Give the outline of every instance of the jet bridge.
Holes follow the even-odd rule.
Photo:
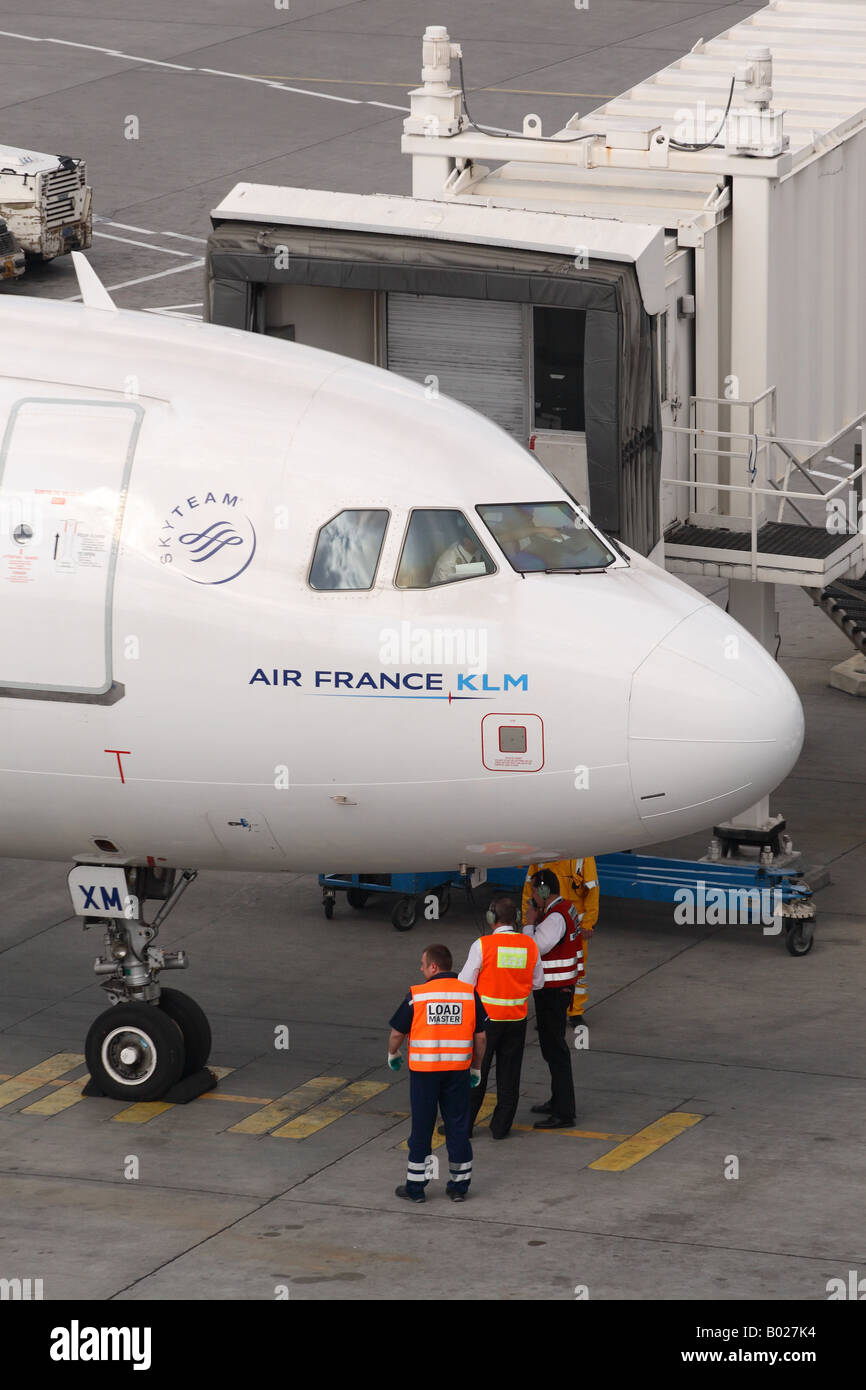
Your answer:
[[[459,400],[493,419],[537,456],[590,511],[598,524],[646,554],[660,541],[661,421],[652,317],[664,309],[664,234],[654,225],[624,224],[567,213],[440,204],[410,199],[241,184],[217,208],[208,249],[208,311],[212,321],[304,342],[381,365]]]
[[[675,570],[728,579],[730,612],[772,652],[777,649],[776,583],[799,583],[838,621],[833,585],[859,583],[865,565],[862,432],[866,370],[866,281],[862,273],[863,190],[866,186],[866,0],[775,0],[621,95],[548,135],[531,112],[516,131],[486,127],[480,115],[484,96],[466,85],[471,59],[440,25],[424,33],[422,84],[412,91],[400,149],[412,160],[412,196],[396,198],[238,185],[215,211],[208,251],[208,310],[214,320],[309,342],[386,366],[487,413],[529,448],[609,532]],[[771,825],[766,800],[751,815],[756,826]]]

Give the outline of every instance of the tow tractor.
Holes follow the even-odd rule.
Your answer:
[[[92,242],[92,189],[87,185],[86,166],[82,159],[64,155],[57,156],[0,144],[0,217],[26,257],[48,261],[71,251],[88,249]],[[9,277],[4,265],[9,254],[0,250],[0,267],[3,279]]]

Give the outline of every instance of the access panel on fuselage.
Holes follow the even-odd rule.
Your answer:
[[[99,695],[112,687],[112,609],[115,565],[128,483],[143,410],[136,403],[27,397],[12,404],[0,453],[0,690]]]

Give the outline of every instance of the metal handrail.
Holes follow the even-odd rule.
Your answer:
[[[720,491],[748,493],[750,500],[750,564],[752,581],[757,581],[757,511],[755,499],[759,496],[778,496],[778,489],[762,488],[753,485],[725,484],[709,480],[667,478],[663,477],[660,481],[677,486],[700,488],[701,487]],[[842,480],[839,486],[821,495],[826,498],[832,497],[840,487],[863,474],[866,469],[865,463],[854,474]],[[802,500],[815,501],[814,493],[787,493],[787,497]]]
[[[662,483],[695,490],[695,510],[697,510],[697,489],[748,495],[752,579],[757,578],[757,497],[771,497],[778,502],[777,522],[781,522],[784,508],[788,504],[806,526],[815,525],[794,502],[828,502],[866,476],[866,411],[849,421],[827,440],[821,441],[776,435],[776,389],[771,385],[753,399],[745,400],[695,395],[689,397],[689,426],[665,425],[665,432],[687,436],[691,439],[689,478],[662,477]],[[856,431],[860,434],[861,465],[842,477],[819,470],[815,465],[832,459],[832,451],[839,442]],[[739,460],[751,474],[748,482],[731,484],[697,477],[699,458]],[[728,408],[738,407],[748,411],[748,430],[727,430],[697,424],[700,404]],[[757,407],[769,401],[770,429],[761,435],[754,428]],[[790,491],[789,482],[795,468],[813,491]],[[775,448],[785,462],[782,468],[775,464]],[[819,477],[833,483],[826,491],[818,482]],[[770,486],[758,486],[759,469],[762,477]],[[861,480],[859,490],[862,496],[864,486]],[[847,466],[847,461],[834,460]],[[719,447],[729,441],[729,447]]]

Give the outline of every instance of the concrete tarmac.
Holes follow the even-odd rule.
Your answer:
[[[810,737],[800,765],[772,800],[787,815],[798,846],[829,861],[833,884],[817,895],[818,924],[813,952],[797,960],[759,927],[675,926],[671,909],[606,900],[591,956],[588,1048],[575,1051],[576,1133],[533,1133],[530,1106],[547,1095],[547,1073],[530,1023],[517,1127],[503,1144],[477,1128],[472,1195],[462,1207],[446,1200],[446,1161],[423,1209],[407,1208],[392,1193],[405,1174],[409,1100],[405,1071],[394,1077],[384,1064],[388,1018],[418,972],[420,949],[435,939],[449,943],[459,966],[480,928],[479,914],[457,892],[447,917],[394,932],[387,898],[374,898],[358,913],[340,897],[333,921],[324,920],[317,882],[309,877],[204,873],[163,929],[164,944],[188,950],[193,968],[164,981],[193,993],[211,1018],[220,1088],[187,1106],[143,1108],[79,1096],[84,1033],[103,1002],[88,967],[100,944],[69,915],[63,865],[0,861],[0,1073],[0,1119],[0,1274],[43,1278],[46,1298],[151,1299],[271,1299],[282,1285],[293,1299],[570,1299],[585,1285],[592,1299],[823,1299],[827,1283],[866,1262],[866,1227],[861,1198],[866,1080],[864,910],[866,752],[860,703],[825,686],[828,664],[843,654],[844,641],[802,595],[784,593],[782,660],[804,697]],[[633,1136],[649,1130],[624,1167],[593,1167]],[[59,1056],[52,1080],[21,1075]],[[660,1143],[653,1126],[670,1116],[674,1136]],[[471,1270],[454,1257],[466,1247],[476,1252]],[[665,848],[680,853],[702,848],[680,842]]]
[[[807,743],[797,769],[773,798],[806,859],[829,865],[832,883],[819,894],[815,949],[800,960],[759,928],[676,926],[670,910],[607,900],[591,950],[589,1044],[573,1056],[579,1110],[574,1133],[533,1133],[530,1106],[547,1095],[547,1073],[530,1023],[517,1128],[503,1144],[478,1127],[472,1197],[460,1207],[445,1198],[446,1161],[424,1208],[408,1208],[392,1194],[405,1175],[409,1084],[384,1066],[388,1019],[417,972],[422,947],[444,939],[460,965],[483,922],[484,893],[473,908],[458,893],[446,918],[395,933],[384,897],[355,913],[342,898],[327,922],[314,878],[204,873],[163,929],[162,944],[188,950],[193,968],[164,980],[193,994],[211,1017],[220,1088],[187,1106],[145,1108],[80,1097],[85,1033],[104,1003],[89,967],[101,944],[70,915],[63,864],[0,861],[0,1278],[43,1278],[45,1298],[248,1300],[404,1299],[615,1299],[824,1300],[828,1281],[866,1268],[866,1223],[862,1200],[866,879],[866,709],[827,685],[828,668],[852,649],[800,591],[781,588],[783,664],[807,707]],[[91,261],[122,306],[199,316],[202,302],[201,258],[210,210],[240,178],[362,191],[408,192],[409,163],[399,152],[400,110],[420,74],[420,36],[426,23],[445,22],[463,45],[476,120],[514,125],[531,108],[552,128],[658,68],[757,7],[692,0],[611,0],[564,19],[561,0],[428,6],[419,0],[293,1],[289,12],[246,0],[154,0],[138,18],[119,17],[107,0],[72,0],[55,13],[29,14],[19,0],[0,0],[3,141],[87,156],[99,221]],[[42,267],[0,293],[70,297],[77,291],[69,262]],[[711,830],[664,851],[702,854]],[[138,117],[139,139],[124,139],[127,116]],[[704,585],[723,604],[724,585]]]

